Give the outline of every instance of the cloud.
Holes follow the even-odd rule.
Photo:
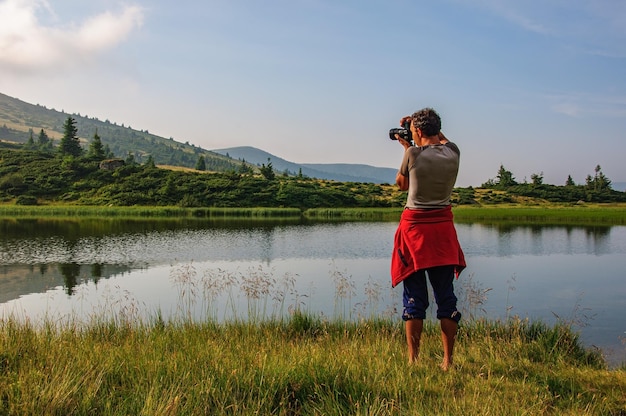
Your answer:
[[[473,4],[527,31],[545,35],[580,38],[599,35],[621,38],[626,34],[626,3],[621,0],[596,0],[591,2],[580,0],[528,0],[521,2],[513,2],[506,0],[476,0]]]
[[[137,6],[125,6],[118,15],[108,11],[88,18],[79,24],[73,23],[65,26],[57,25],[46,25],[40,22],[38,13],[46,13],[55,18],[53,12],[46,0],[6,0],[0,2],[0,67],[18,72],[33,72],[65,69],[87,61],[101,53],[114,47],[124,41],[135,28],[140,27],[143,21],[143,9]]]
[[[543,99],[550,103],[550,107],[554,112],[571,117],[577,118],[585,116],[590,116],[608,118],[616,118],[621,119],[626,117],[626,97],[618,95],[611,96],[607,95],[576,93],[571,93],[567,94],[556,94],[543,96]]]

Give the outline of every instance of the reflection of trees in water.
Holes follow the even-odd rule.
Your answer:
[[[91,265],[91,276],[93,279],[96,284],[102,276],[103,270],[103,265],[100,263],[95,264]]]
[[[74,292],[74,288],[76,285],[78,276],[80,276],[80,272],[81,266],[75,263],[63,263],[59,265],[59,269],[64,279],[66,293],[71,296]]]
[[[497,231],[502,243],[506,243],[511,235],[521,232],[529,232],[533,242],[533,252],[541,253],[545,238],[547,233],[551,231],[555,232],[564,231],[565,236],[564,241],[566,248],[564,252],[572,254],[571,248],[576,240],[580,240],[583,235],[585,238],[585,243],[586,252],[596,255],[610,253],[610,248],[608,243],[612,226],[592,225],[586,226],[576,225],[550,225],[530,224],[508,223],[493,224],[485,225],[486,227]],[[555,244],[554,239],[550,239],[551,244]]]
[[[302,223],[304,219],[291,217],[266,219],[217,217],[213,218],[160,218],[156,219],[142,218],[82,218],[72,219],[51,217],[53,218],[36,218],[0,219],[0,227],[4,239],[15,239],[22,240],[26,236],[37,236],[41,238],[52,237],[61,237],[67,241],[90,237],[117,236],[130,234],[165,231],[174,231],[183,229],[200,230],[211,228],[239,229],[272,228],[278,225],[297,225]]]
[[[79,284],[87,282],[90,278],[96,285],[101,278],[107,278],[130,270],[130,267],[124,266],[107,266],[101,263],[89,265],[82,265],[75,263],[60,263],[58,269],[63,278],[66,293],[70,296],[74,294],[74,288]],[[89,273],[82,272],[84,277],[81,281],[80,277],[83,267],[89,267]]]
[[[610,233],[611,227],[595,226],[597,227],[585,227],[585,233],[587,237],[587,240],[592,242],[593,248],[593,253],[597,255],[598,254],[602,254],[610,252],[608,245],[608,238]]]

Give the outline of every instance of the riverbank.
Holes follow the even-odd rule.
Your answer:
[[[295,208],[186,208],[171,206],[132,206],[128,207],[112,206],[55,205],[37,206],[0,205],[0,218],[24,217],[97,218],[175,218],[244,219],[248,218],[257,220],[268,219],[297,219],[353,221],[398,221],[402,208],[318,208],[303,210]],[[536,205],[502,204],[478,206],[468,205],[455,206],[453,209],[456,222],[516,223],[606,225],[626,225],[626,204],[550,204]]]
[[[344,414],[396,415],[411,414],[447,415],[452,414],[543,415],[547,414],[622,415],[626,412],[626,368],[608,371],[598,352],[583,349],[575,333],[563,326],[552,327],[523,320],[513,320],[507,323],[478,320],[463,323],[459,331],[454,367],[446,373],[439,369],[440,343],[438,326],[427,320],[419,365],[407,366],[402,322],[371,319],[356,323],[332,322],[296,313],[284,321],[217,323],[165,322],[157,317],[151,323],[137,323],[123,317],[114,321],[95,321],[85,326],[49,323],[40,328],[10,318],[0,321],[0,414],[238,414]]]

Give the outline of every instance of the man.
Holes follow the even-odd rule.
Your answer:
[[[426,277],[431,282],[437,307],[437,317],[440,321],[444,355],[441,367],[445,372],[452,365],[454,344],[461,315],[456,308],[457,301],[453,287],[454,278],[465,268],[464,254],[459,244],[453,221],[450,198],[458,172],[460,153],[459,148],[441,133],[441,118],[432,108],[425,108],[401,119],[401,125],[410,121],[410,130],[415,146],[398,135],[396,137],[405,150],[401,166],[396,178],[396,183],[402,191],[408,191],[407,200],[395,237],[391,266],[392,287],[403,283],[403,318],[405,324],[409,363],[414,363],[418,359],[423,324],[429,304]]]

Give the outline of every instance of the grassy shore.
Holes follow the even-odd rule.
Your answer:
[[[214,208],[151,207],[135,206],[129,207],[103,206],[48,205],[39,206],[0,205],[0,217],[48,217],[151,218],[203,218],[218,219],[222,218],[253,219],[303,218],[318,220],[361,221],[398,221],[402,208],[316,208],[303,211],[296,208]],[[455,220],[459,222],[516,223],[602,225],[626,225],[626,204],[597,204],[563,205],[555,204],[534,206],[514,204],[499,204],[480,206],[454,206]]]
[[[498,205],[482,207],[468,206],[454,207],[455,222],[496,222],[519,223],[531,223],[551,225],[572,225],[576,224],[603,225],[626,225],[626,204],[600,204],[562,205],[553,204],[546,206]]]
[[[186,208],[172,206],[132,206],[128,207],[116,206],[88,206],[56,204],[52,205],[31,206],[9,205],[0,205],[0,217],[72,217],[141,218],[267,218],[298,217],[302,216],[302,210],[295,208]]]
[[[427,321],[418,365],[407,366],[403,326],[397,321],[371,319],[353,323],[328,321],[297,313],[287,319],[256,323],[168,322],[157,319],[148,324],[94,320],[90,325],[46,325],[38,327],[11,319],[0,321],[0,414],[84,415],[91,414],[122,415],[198,415],[203,414],[270,415],[626,415],[626,369],[607,370],[599,354],[582,348],[570,328],[512,320],[506,323],[476,320],[460,326],[454,366],[448,373],[439,370],[440,352],[439,329]]]

